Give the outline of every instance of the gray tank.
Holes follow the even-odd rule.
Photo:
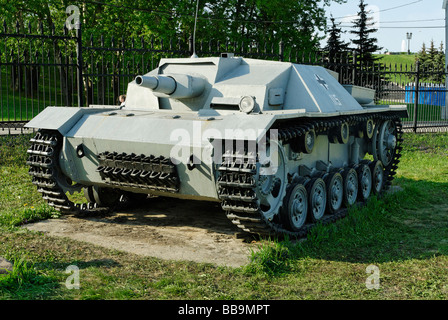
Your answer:
[[[158,68],[128,84],[126,106],[91,106],[86,108],[48,107],[25,126],[40,129],[31,141],[28,163],[33,182],[51,206],[64,213],[88,214],[94,211],[110,210],[148,195],[219,202],[230,221],[246,232],[263,235],[286,234],[302,238],[317,222],[328,223],[343,217],[350,206],[364,202],[373,194],[380,194],[391,185],[400,159],[402,132],[400,119],[408,116],[406,106],[374,106],[372,92],[358,87],[344,87],[337,81],[337,75],[321,67],[243,58],[224,53],[221,57],[205,58],[162,59]],[[89,204],[76,205],[68,199],[67,193],[83,191]]]

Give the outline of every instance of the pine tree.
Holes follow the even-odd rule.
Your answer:
[[[357,36],[354,40],[353,38],[352,41],[356,46],[354,49],[357,54],[357,58],[361,66],[366,66],[379,59],[373,56],[374,53],[382,49],[382,47],[377,46],[377,38],[371,37],[371,35],[379,30],[374,28],[374,22],[372,22],[373,18],[368,16],[369,12],[366,11],[367,4],[362,0],[360,0],[358,17],[354,22],[354,29],[349,32]]]
[[[431,40],[431,43],[427,53],[427,59],[425,62],[424,66],[430,68],[435,68],[438,54],[438,50],[436,48],[433,40]]]
[[[432,82],[435,83],[440,84],[445,83],[445,54],[444,50],[443,41],[436,53],[433,64],[433,69],[434,73],[432,78]]]
[[[332,61],[334,59],[336,55],[345,53],[349,51],[349,44],[345,43],[341,38],[341,34],[343,33],[342,29],[338,26],[341,24],[335,24],[335,20],[331,15],[331,22],[332,24],[330,29],[328,30],[329,36],[326,47],[325,46],[324,51],[328,52],[329,57]]]
[[[426,44],[424,42],[421,49],[418,53],[415,58],[416,62],[418,60],[422,66],[423,65],[424,65],[428,59]]]
[[[423,71],[421,78],[422,81],[425,82],[437,84],[443,84],[445,81],[445,57],[444,46],[442,42],[438,50],[437,47],[436,49],[433,39],[428,50],[424,43],[421,50],[416,56],[416,60],[418,60]]]
[[[437,56],[436,61],[436,66],[438,70],[444,70],[445,68],[445,53],[444,46],[443,42],[441,42]]]

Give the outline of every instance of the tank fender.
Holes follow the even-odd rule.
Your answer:
[[[116,110],[121,107],[108,106],[108,108],[101,107],[95,108],[62,107],[48,107],[46,108],[23,127],[27,128],[57,130],[63,135],[69,132],[71,129],[84,115],[98,113],[112,110]]]

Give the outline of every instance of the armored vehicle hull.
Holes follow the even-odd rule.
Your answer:
[[[91,211],[108,210],[127,201],[151,195],[220,202],[230,221],[246,232],[261,234],[287,234],[303,237],[316,222],[331,222],[345,215],[347,207],[366,200],[374,193],[379,194],[390,186],[399,163],[402,138],[401,118],[407,117],[406,107],[360,105],[325,68],[230,57],[224,58],[162,59],[160,67],[128,84],[126,106],[91,106],[87,108],[67,108],[49,107],[26,125],[39,130],[29,151],[30,174],[39,191],[51,206],[63,212],[87,213]],[[83,190],[89,204],[75,205],[67,198],[67,193]]]

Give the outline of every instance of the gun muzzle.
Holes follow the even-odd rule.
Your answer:
[[[137,85],[153,90],[153,91],[169,95],[173,93],[176,89],[177,85],[175,80],[171,77],[167,76],[137,76],[135,80]]]

